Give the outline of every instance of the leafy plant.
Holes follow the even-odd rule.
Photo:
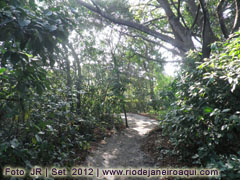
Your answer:
[[[184,66],[181,74],[174,83],[177,90],[175,94],[176,100],[172,103],[170,111],[162,122],[162,126],[165,134],[171,134],[171,142],[176,148],[176,152],[180,154],[183,158],[187,158],[190,162],[204,167],[209,166],[221,169],[222,177],[228,177],[228,179],[235,179],[240,177],[240,174],[236,167],[240,165],[239,150],[240,121],[239,110],[240,105],[239,100],[240,96],[239,91],[239,74],[240,44],[239,31],[235,37],[223,43],[218,42],[212,45],[213,52],[210,58],[200,62],[200,55],[196,52],[191,52],[188,57]]]

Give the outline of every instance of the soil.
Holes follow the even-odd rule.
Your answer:
[[[148,134],[143,140],[143,142],[141,148],[144,152],[148,153],[155,161],[156,166],[163,168],[172,167],[176,167],[174,168],[186,166],[188,165],[182,162],[178,161],[179,157],[175,155],[169,155],[169,153],[164,153],[164,152],[173,150],[174,147],[171,144],[168,137],[167,137],[162,134],[162,130],[160,127],[156,127],[148,133]]]
[[[152,157],[147,153],[142,150],[145,148],[141,148],[145,139],[147,138],[147,134],[152,130],[158,126],[158,122],[155,120],[148,117],[135,114],[131,113],[127,113],[129,127],[119,132],[117,132],[110,137],[106,138],[102,140],[99,146],[88,156],[86,160],[85,165],[89,167],[99,168],[103,169],[104,168],[129,168],[127,167],[136,168],[141,168],[154,167],[156,163]],[[123,180],[132,179],[145,179],[140,177],[135,178],[123,176],[116,177],[112,176],[106,176],[97,179],[107,179],[112,180],[119,179]],[[93,177],[88,179],[94,179]]]

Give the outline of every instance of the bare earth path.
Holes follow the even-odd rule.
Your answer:
[[[140,149],[141,144],[142,140],[147,133],[149,131],[156,127],[158,123],[157,121],[144,116],[139,115],[130,113],[128,113],[128,119],[129,127],[121,132],[113,135],[113,136],[106,139],[106,144],[101,144],[95,152],[87,158],[86,163],[88,167],[105,168],[119,168],[136,167],[140,168],[145,167],[153,167],[153,160],[146,154],[142,151]],[[120,179],[134,179],[129,177],[119,177],[117,178],[113,176],[104,177],[100,179],[113,179],[111,180]],[[139,177],[135,179],[140,179]],[[90,178],[93,179],[95,178]]]

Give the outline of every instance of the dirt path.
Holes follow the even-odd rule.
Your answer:
[[[146,167],[153,167],[153,160],[146,154],[142,151],[140,149],[141,144],[142,140],[147,133],[149,131],[155,127],[159,123],[157,121],[144,116],[139,115],[130,113],[128,113],[128,117],[129,127],[121,132],[113,135],[113,136],[106,139],[106,144],[101,144],[96,151],[87,158],[86,163],[88,167],[109,168],[116,168],[139,167],[137,168]],[[119,177],[117,178],[113,176],[108,176],[110,177],[105,177],[100,179],[109,179],[113,180],[118,179],[134,179],[127,177]],[[139,177],[135,179],[140,179]]]

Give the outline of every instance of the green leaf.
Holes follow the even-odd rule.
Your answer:
[[[5,68],[0,68],[0,75],[1,75],[8,69]]]
[[[54,130],[51,125],[46,125],[46,126],[50,131],[54,131]]]
[[[46,24],[45,27],[51,32],[55,31],[56,29],[57,31],[57,26],[48,24]]]
[[[33,123],[33,126],[39,131],[41,131],[40,127]]]
[[[207,106],[207,107],[204,108],[204,113],[208,114],[212,112],[213,110],[213,108]]]
[[[32,139],[32,143],[35,144],[37,143],[36,138],[34,136]]]
[[[191,157],[194,159],[196,159],[200,157],[198,156],[200,155],[196,154],[195,155]]]
[[[46,14],[46,16],[51,16],[53,14],[52,11],[48,11]]]
[[[35,137],[37,141],[38,142],[42,142],[42,139],[40,138],[41,137],[36,134]]]
[[[14,139],[10,141],[11,147],[14,149],[18,147],[19,145],[19,143],[17,139],[15,137]]]
[[[234,166],[230,163],[227,163],[226,165],[228,169],[232,169],[233,167]]]
[[[225,113],[231,111],[231,109],[226,109],[222,110],[222,113]]]
[[[30,20],[24,19],[20,19],[19,18],[18,23],[21,27],[27,26],[32,22]]]
[[[227,130],[228,125],[226,124],[222,126],[221,129],[223,132],[226,128]]]

